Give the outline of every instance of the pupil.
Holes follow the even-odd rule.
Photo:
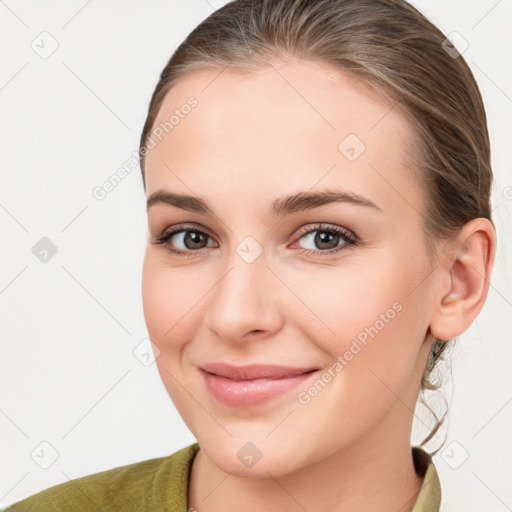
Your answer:
[[[323,245],[321,244],[332,242],[332,240],[338,236],[334,234],[325,232],[319,232],[315,238],[315,243],[321,247]],[[326,247],[329,248],[336,247],[336,242],[333,246],[331,243],[331,247]]]
[[[197,244],[201,243],[203,237],[201,233],[195,232],[190,232],[189,230],[184,238],[184,242],[187,248],[190,249],[197,248]],[[191,240],[191,244],[187,243]]]
[[[188,231],[184,239],[185,244],[188,249],[197,248],[197,246],[204,242],[204,238],[202,234],[197,232]],[[334,240],[338,235],[326,232],[319,232],[315,238],[315,242],[317,245],[328,244]],[[336,247],[336,243],[331,247],[326,247],[329,248]]]

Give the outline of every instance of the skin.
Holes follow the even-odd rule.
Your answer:
[[[450,258],[442,248],[436,261],[429,258],[423,226],[425,190],[404,156],[411,129],[405,116],[366,87],[322,63],[290,59],[249,73],[209,68],[189,73],[168,92],[154,126],[164,121],[192,95],[199,104],[146,155],[145,167],[147,198],[159,189],[201,197],[208,202],[214,214],[192,213],[164,203],[148,207],[148,242],[143,269],[143,306],[149,334],[158,351],[157,366],[168,393],[201,448],[193,462],[187,505],[201,512],[236,510],[262,510],[411,511],[423,481],[414,471],[410,443],[413,412],[434,335],[444,340],[459,335],[470,326],[485,302],[495,248],[494,229],[489,221],[477,218],[462,227]],[[242,409],[221,405],[208,391],[196,365],[217,360],[234,364],[268,363],[319,368],[325,372],[366,327],[373,325],[396,302],[402,308],[307,405],[299,403],[297,389],[262,406]],[[271,200],[301,191],[318,191],[327,189],[357,193],[372,201],[382,210],[349,203],[334,203],[277,217],[269,213]],[[201,249],[186,248],[182,232],[167,243],[191,254],[191,258],[170,253],[165,246],[151,243],[163,231],[185,222],[197,224],[197,230],[208,235]],[[360,243],[333,253],[305,233],[317,223],[338,226],[357,235]],[[349,161],[337,147],[352,132],[367,146],[355,161]],[[250,264],[237,253],[237,246],[248,236],[252,236],[264,252]],[[249,441],[263,454],[251,468],[241,463],[236,453]],[[344,239],[336,236],[331,247],[342,247]],[[315,250],[314,254],[302,254],[301,249]]]

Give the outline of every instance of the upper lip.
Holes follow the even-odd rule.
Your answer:
[[[204,371],[234,380],[251,380],[261,378],[267,378],[276,379],[288,376],[302,374],[319,368],[314,367],[292,367],[272,365],[262,364],[254,364],[242,366],[235,366],[225,363],[215,362],[201,365],[200,368]]]

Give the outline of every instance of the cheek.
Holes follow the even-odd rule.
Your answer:
[[[147,327],[151,340],[162,350],[172,348],[178,348],[180,340],[188,340],[182,329],[189,329],[199,321],[199,303],[202,297],[207,293],[207,289],[202,289],[200,280],[194,279],[194,274],[178,267],[172,267],[165,265],[160,255],[151,254],[148,249],[144,260],[142,276],[142,294],[144,315]]]
[[[424,335],[421,317],[421,305],[415,294],[409,294],[413,277],[421,269],[404,266],[404,262],[381,260],[381,265],[345,269],[332,269],[328,272],[320,273],[312,279],[312,275],[301,277],[299,291],[304,301],[319,318],[312,319],[311,315],[294,316],[300,331],[329,356],[326,366],[319,377],[322,382],[315,381],[310,388],[298,390],[302,415],[295,418],[299,424],[303,420],[305,430],[312,418],[320,424],[343,425],[343,429],[337,431],[334,426],[326,435],[331,435],[343,442],[348,442],[383,416],[400,397],[413,408],[415,399],[410,387],[421,377],[415,374],[415,366]]]
[[[289,274],[287,282],[293,282],[293,291],[301,302],[291,301],[288,306],[294,305],[296,321],[301,319],[301,324],[312,340],[321,339],[323,348],[328,352],[338,351],[348,339],[355,337],[366,328],[376,323],[380,326],[382,315],[393,320],[399,307],[393,304],[401,302],[400,284],[398,280],[407,280],[405,276],[393,277],[393,272],[380,266],[372,267],[361,265],[348,267],[318,269],[314,272]],[[297,308],[301,309],[302,315],[297,315]]]
[[[144,316],[150,339],[159,351],[156,361],[156,365],[167,392],[172,401],[183,416],[188,417],[194,409],[188,394],[183,391],[183,383],[187,380],[182,371],[182,354],[187,344],[194,335],[193,331],[199,325],[200,319],[199,309],[200,299],[207,291],[199,288],[199,282],[195,280],[193,274],[177,267],[173,268],[163,262],[161,255],[153,253],[150,247],[146,253],[143,266],[142,279],[142,293]]]
[[[421,303],[417,294],[409,293],[421,269],[392,258],[386,261],[383,257],[378,265],[364,265],[347,268],[330,268],[325,272],[318,272],[313,279],[311,273],[299,279],[295,278],[297,295],[302,298],[314,317],[301,306],[305,314],[292,316],[300,323],[300,330],[326,353],[330,355],[332,361],[342,358],[344,376],[341,380],[349,379],[370,384],[381,374],[389,385],[399,385],[411,372],[425,334]]]

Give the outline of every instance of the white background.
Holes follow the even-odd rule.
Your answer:
[[[1,257],[0,267],[1,357],[0,437],[1,447],[0,508],[60,482],[114,467],[173,453],[195,441],[175,409],[160,380],[155,364],[144,366],[132,351],[140,354],[149,348],[141,301],[141,271],[146,239],[145,197],[138,166],[102,201],[93,198],[92,190],[103,183],[136,152],[151,95],[160,72],[175,48],[200,21],[225,1],[72,1],[48,2],[0,0],[0,167],[2,179],[0,191]],[[415,0],[415,5],[446,34],[456,31],[470,44],[464,54],[482,90],[488,115],[495,178],[493,206],[499,241],[495,268],[487,303],[475,324],[461,337],[453,356],[453,394],[445,449],[434,458],[443,488],[443,510],[496,511],[511,510],[512,347],[511,231],[512,189],[511,152],[512,130],[512,2],[508,0]],[[42,237],[48,237],[59,251],[45,264],[31,250]],[[56,52],[44,60],[31,46],[40,45],[47,49],[58,43]],[[52,463],[53,449],[59,456],[46,470],[39,466]]]

